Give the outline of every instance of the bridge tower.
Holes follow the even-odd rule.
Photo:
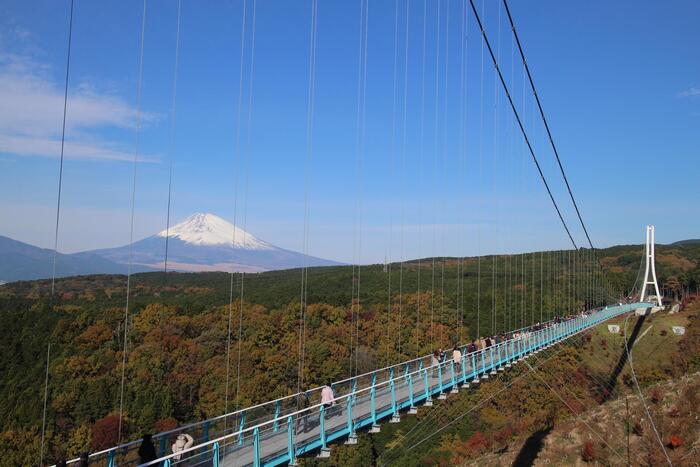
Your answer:
[[[657,302],[657,306],[662,306],[661,300],[662,298],[659,290],[655,268],[655,251],[654,226],[646,226],[646,237],[645,254],[646,264],[644,276],[644,281],[641,290],[640,301],[644,302],[646,297],[653,299]],[[647,286],[654,285],[655,295],[647,295]]]

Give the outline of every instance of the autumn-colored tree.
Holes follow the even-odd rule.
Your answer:
[[[119,414],[111,414],[100,419],[96,420],[92,427],[91,445],[91,449],[95,451],[107,448],[115,445],[118,443],[119,429]],[[126,434],[126,422],[123,418],[122,423],[122,432]]]
[[[38,459],[36,454],[40,449],[40,433],[38,429],[21,429],[17,430],[7,430],[0,433],[0,449],[3,455],[0,464],[9,466],[32,465],[36,465]]]
[[[171,417],[169,417],[156,421],[154,424],[154,432],[162,432],[172,430],[178,426],[177,420]]]

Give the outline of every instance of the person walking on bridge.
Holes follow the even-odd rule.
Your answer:
[[[440,366],[441,362],[441,354],[440,356],[441,351],[438,349],[439,350],[435,350],[431,356],[431,361],[430,365],[432,369],[431,374],[431,378],[437,378],[439,370],[438,367]]]
[[[141,464],[143,464],[154,460],[158,458],[155,447],[153,443],[151,434],[144,434],[142,438],[142,442],[138,450],[139,459]]]
[[[452,353],[452,358],[454,362],[455,366],[461,364],[462,357],[462,353],[460,349],[459,350],[459,346],[455,345],[455,346]]]
[[[328,409],[334,405],[335,403],[334,393],[332,388],[332,384],[329,379],[326,384],[321,391],[321,402],[326,409]]]
[[[191,447],[194,443],[193,437],[186,433],[182,433],[178,435],[176,442],[172,446],[172,450],[175,455],[172,459],[178,461],[182,459],[183,454],[178,454]]]
[[[338,413],[335,410],[331,411],[331,408],[335,405],[335,401],[334,392],[332,388],[332,384],[329,379],[324,386],[321,391],[321,404],[323,405],[327,419],[328,418]]]

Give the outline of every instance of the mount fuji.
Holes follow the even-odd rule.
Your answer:
[[[294,268],[304,266],[328,266],[342,264],[336,262],[306,255],[277,247],[260,239],[216,215],[209,213],[196,213],[170,228],[132,244],[131,251],[133,264],[150,268],[163,268],[166,239],[168,243],[168,269],[197,272],[201,271],[254,272]],[[95,250],[88,252],[115,263],[126,265],[129,261],[129,244],[123,247]]]

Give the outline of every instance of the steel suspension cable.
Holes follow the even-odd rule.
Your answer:
[[[439,78],[440,56],[440,24],[441,0],[437,0],[436,29],[436,49],[435,72],[434,125],[433,173],[434,185],[433,183],[434,194],[437,195],[438,163],[438,151],[439,139],[438,135],[439,127]],[[433,256],[432,254],[431,285],[431,348],[434,348],[434,340],[435,336],[434,323],[435,297],[435,269],[437,253],[436,248],[436,229],[438,220],[437,215],[438,211],[437,206],[437,196],[435,196],[433,214],[432,243]]]
[[[543,308],[544,302],[543,303],[544,283],[543,275],[544,273],[544,252],[540,250],[540,285],[539,289],[540,295],[540,323],[544,322],[543,312]]]
[[[512,328],[511,317],[512,312],[510,299],[512,292],[512,255],[507,253],[504,257],[504,266],[503,273],[504,291],[503,300],[504,306],[503,327],[505,333]],[[507,125],[505,130],[506,134],[506,157],[512,157],[514,153],[514,138],[515,132],[511,130],[511,126]],[[510,78],[511,86],[515,87],[514,58],[514,42],[511,37],[511,76]],[[513,166],[511,164],[507,164],[507,169]]]
[[[368,18],[369,2],[365,1],[364,6],[361,1],[360,16],[360,29],[358,77],[357,138],[357,219],[358,223],[357,232],[358,236],[357,243],[357,270],[356,299],[353,304],[357,312],[353,314],[355,321],[355,328],[354,371],[358,372],[359,342],[359,330],[361,279],[362,236],[363,182],[363,166],[365,139],[365,115],[367,68],[368,26]]]
[[[144,54],[145,32],[147,5],[147,0],[143,0],[143,6],[142,19],[140,31],[140,46],[136,105],[136,138],[133,162],[132,187],[131,200],[130,225],[129,255],[126,290],[126,301],[124,311],[124,337],[122,359],[119,405],[118,432],[118,442],[121,443],[122,439],[124,395],[124,387],[126,375],[127,354],[128,346],[128,327],[130,290],[133,260],[133,241],[134,221],[138,158],[140,149],[141,125],[141,108]]]
[[[173,158],[175,139],[176,117],[177,87],[177,81],[179,65],[180,32],[181,20],[181,0],[178,0],[177,5],[176,23],[175,46],[173,74],[173,85],[171,97],[170,125],[169,132],[168,150],[169,164],[168,178],[165,245],[164,262],[164,271],[163,283],[167,284],[169,241],[171,210],[172,185],[173,165]],[[164,384],[165,376],[165,343],[163,338],[164,308],[161,306],[159,316],[159,328],[161,335],[160,343],[159,368],[158,376],[160,384]]]
[[[418,188],[420,192],[423,192],[423,169],[425,150],[424,146],[425,140],[425,88],[426,66],[426,43],[427,21],[427,7],[428,1],[423,1],[422,31],[421,75],[421,93],[419,143],[419,158],[418,169],[419,177]],[[420,339],[420,319],[422,300],[421,278],[422,268],[421,262],[422,258],[422,224],[423,220],[422,209],[422,203],[419,199],[417,203],[418,219],[419,217],[417,237],[418,241],[417,280],[417,297],[416,320],[416,327],[418,331],[418,339]],[[423,336],[423,344],[425,341],[425,336]]]
[[[467,122],[467,113],[466,82],[468,62],[468,23],[466,13],[466,5],[462,1],[462,8],[460,17],[461,21],[460,44],[460,155],[461,161],[459,172],[462,176],[461,181],[465,203],[467,198],[466,194],[467,150],[466,132]],[[462,234],[460,237],[460,252],[458,266],[458,325],[459,329],[458,334],[458,343],[464,342],[463,337],[464,303],[464,272],[466,252],[464,246],[466,235],[466,206],[461,211]]]
[[[483,170],[483,151],[484,117],[484,40],[482,35],[480,43],[481,48],[480,71],[480,113],[479,136],[479,183],[482,184]],[[481,295],[481,218],[477,224],[477,309],[477,330],[475,338],[478,340],[481,336],[480,323]],[[483,215],[483,193],[480,193],[479,200],[479,209],[480,215]],[[486,19],[485,0],[482,0],[482,11]]]
[[[523,124],[520,116],[516,108],[507,85],[500,70],[500,68],[478,13],[474,4],[474,0],[469,0],[474,14],[480,29],[483,38],[488,50],[502,86],[514,114],[533,161],[535,164],[541,179],[547,191],[553,206],[574,248],[578,248],[575,242],[568,226],[565,221],[542,170]]]
[[[578,218],[592,251],[593,258],[598,264],[603,274],[604,274],[603,266],[593,244],[577,203],[562,163],[556,146],[538,94],[524,52],[523,48],[516,30],[512,16],[508,5],[507,0],[503,0],[513,35],[516,41],[521,58],[534,96],[551,146],[553,150],[560,172],[567,188],[568,193],[576,212]]]
[[[241,271],[240,276],[239,301],[238,326],[237,347],[236,379],[235,402],[237,407],[240,400],[240,375],[242,351],[243,331],[244,292],[244,285],[245,271]],[[244,191],[243,196],[244,200],[243,213],[243,231],[242,248],[246,249],[247,231],[247,215],[248,193],[248,177],[246,173],[246,179],[244,185]],[[252,1],[255,5],[255,0]]]
[[[450,0],[446,0],[445,17],[444,83],[443,97],[443,143],[441,152],[442,172],[443,179],[442,182],[443,191],[447,193],[447,165],[448,153],[447,148],[448,130],[448,126],[447,122],[448,118],[449,63],[450,6]],[[445,237],[445,228],[441,227],[441,243],[440,247],[441,255],[441,299],[440,324],[440,347],[444,348],[445,344],[443,331],[445,327],[446,312],[445,307],[445,268],[446,260]],[[445,208],[444,203],[440,203],[440,208],[439,213],[441,222],[445,224]]]
[[[402,333],[403,327],[402,323],[403,307],[403,281],[404,259],[404,238],[405,216],[405,201],[406,195],[405,188],[405,184],[407,137],[407,118],[408,96],[408,68],[409,34],[410,4],[410,0],[406,0],[406,7],[405,31],[404,44],[404,76],[403,85],[402,128],[401,165],[401,190],[403,193],[401,211],[400,246],[399,296],[398,323],[398,344],[397,349],[399,357],[401,355],[402,345]]]
[[[239,193],[239,177],[241,161],[240,147],[241,133],[242,109],[244,97],[244,74],[245,52],[245,40],[247,28],[247,0],[243,0],[242,7],[240,45],[239,78],[235,130],[235,138],[234,159],[239,165],[238,170],[234,169],[235,173],[234,180],[234,202],[233,223],[234,227],[232,235],[232,249],[235,249],[236,243],[237,224]],[[228,407],[230,391],[231,355],[231,346],[233,319],[233,304],[235,271],[232,269],[230,273],[228,317],[227,333],[226,372],[224,406],[224,413],[229,413]],[[227,416],[224,420],[224,430],[226,430],[228,420]]]
[[[308,259],[309,219],[310,215],[309,206],[311,175],[311,165],[313,158],[313,130],[315,99],[316,48],[317,20],[317,12],[318,0],[311,0],[308,77],[307,98],[306,139],[306,146],[304,192],[304,206],[303,247],[304,261],[301,273],[298,355],[299,355],[297,385],[297,393],[300,393],[304,383],[305,323],[306,304],[308,284]]]
[[[396,95],[398,86],[397,82],[398,58],[398,17],[399,5],[398,0],[394,0],[394,20],[393,65],[392,72],[393,76],[392,85],[392,101],[391,124],[391,146],[389,154],[389,178],[393,182],[394,173],[396,129],[397,97]],[[387,349],[386,365],[389,365],[391,361],[391,349],[393,346],[393,342],[391,338],[391,328],[392,322],[391,317],[393,305],[392,286],[392,271],[391,273],[392,259],[393,229],[393,206],[389,207],[389,244],[388,249],[389,253],[388,272],[388,292],[387,321]]]
[[[572,190],[565,172],[562,165],[558,151],[555,144],[536,89],[534,83],[519,37],[517,33],[511,13],[506,0],[502,0],[504,5],[514,38],[515,38],[520,55],[522,59],[523,65],[526,71],[531,88],[545,128],[558,165],[562,176],[564,180],[569,194],[576,211],[577,215],[590,246],[594,248],[587,229],[581,215],[578,205],[575,200]]]
[[[67,46],[63,109],[61,142],[58,183],[57,198],[57,203],[52,268],[51,297],[53,297],[55,288],[57,249],[60,215],[63,170],[65,139],[68,92],[70,68],[70,61],[72,41],[72,35],[74,12],[74,0],[71,0],[69,17]],[[42,418],[40,455],[40,461],[39,466],[43,465],[48,395],[48,390],[51,342],[47,343],[47,351]]]
[[[63,171],[66,127],[67,105],[69,84],[70,64],[71,51],[74,8],[74,0],[71,0],[68,31],[64,93],[63,106],[62,127],[60,153],[59,171],[57,195],[57,203],[53,254],[52,267],[51,296],[53,297],[55,288],[57,249],[59,228]]]
[[[45,439],[46,417],[47,411],[48,393],[49,373],[50,359],[50,355],[51,343],[49,342],[47,346],[46,366],[45,377],[42,417],[41,439],[40,450],[40,459],[39,466],[43,467],[44,449]]]
[[[494,71],[494,84],[493,88],[494,92],[493,121],[493,154],[491,184],[494,216],[495,218],[493,235],[496,245],[498,245],[498,228],[500,213],[498,200],[496,195],[497,189],[496,177],[498,157],[498,111],[499,97],[497,85],[497,78]],[[495,250],[491,256],[492,262],[491,267],[492,285],[491,295],[492,301],[490,335],[495,335],[496,331],[497,295],[497,278],[496,274],[497,266],[497,254]],[[496,49],[497,58],[500,62],[501,48],[501,9],[499,4],[497,20],[498,26]]]
[[[243,215],[243,239],[242,248],[245,249],[247,242],[247,220],[248,206],[249,168],[248,164],[251,147],[252,120],[253,106],[254,61],[255,57],[257,0],[253,0],[251,24],[251,39],[248,84],[247,120],[246,131],[246,146],[245,151],[241,157],[245,175]],[[243,330],[244,288],[245,270],[240,272],[239,308],[238,325],[236,392],[235,396],[237,405],[240,398],[240,376],[242,352]]]
[[[171,104],[169,138],[169,147],[168,149],[170,161],[169,168],[167,205],[166,224],[165,249],[164,262],[164,272],[167,273],[168,269],[169,235],[171,208],[172,183],[173,165],[173,156],[175,140],[176,116],[177,88],[177,81],[179,65],[180,32],[181,20],[181,0],[178,0],[177,8],[176,32],[174,65],[173,74],[173,84]]]

